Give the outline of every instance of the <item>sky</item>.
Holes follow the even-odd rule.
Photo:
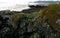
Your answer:
[[[23,4],[21,5],[25,4],[28,4],[29,2],[40,1],[49,1],[47,0],[0,0],[0,7],[3,7],[7,6],[5,7],[17,4]],[[58,0],[54,0],[52,1],[56,1]]]
[[[17,4],[22,5],[28,4],[29,2],[33,2],[38,0],[0,0],[0,10],[5,9],[6,9],[13,6]]]
[[[19,4],[27,4],[29,2],[38,1],[36,0],[0,0],[0,6],[3,5],[8,5]]]
[[[40,0],[43,1],[60,1],[60,0]]]
[[[22,5],[28,4],[29,2],[40,1],[49,1],[47,0],[0,0],[0,9],[1,9],[5,8],[10,7],[17,4]],[[58,0],[54,0],[52,1],[56,1]]]

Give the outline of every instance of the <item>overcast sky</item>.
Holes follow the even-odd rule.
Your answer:
[[[38,0],[0,0],[0,10],[12,8],[14,7],[14,9],[16,4],[22,5],[25,5],[29,3],[29,2],[33,2]]]
[[[18,4],[22,5],[27,4],[30,2],[39,1],[49,1],[47,0],[0,0],[0,9],[1,9],[12,6]],[[56,1],[58,0],[54,0],[52,1]]]
[[[28,2],[40,1],[49,1],[47,0],[0,0],[0,8],[2,5],[2,7],[6,6],[10,6],[16,4],[28,4]],[[54,0],[52,1],[56,1],[58,0]]]
[[[20,4],[23,5],[24,4],[28,4],[28,2],[38,1],[36,0],[0,0],[0,7],[6,7],[11,6],[16,4]]]

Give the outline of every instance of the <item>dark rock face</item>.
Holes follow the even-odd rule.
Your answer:
[[[36,5],[29,5],[30,8],[35,8],[40,9],[38,8],[42,9],[47,7],[49,6],[44,6],[38,5],[34,6]]]
[[[30,9],[26,9],[21,11],[23,13],[32,13],[39,12],[40,8],[41,9],[47,8],[47,6],[45,6],[35,5],[37,6],[33,5],[29,5]]]
[[[24,16],[22,18],[20,18],[14,23],[14,25],[13,25],[13,23],[12,24],[10,20],[12,19],[9,17],[9,14],[7,18],[6,16],[0,15],[0,38],[56,38],[55,36],[56,36],[56,33],[57,31],[53,29],[53,27],[50,26],[50,22],[49,22],[49,19],[45,19],[44,23],[46,23],[46,24],[41,24],[40,21],[38,21],[39,17],[37,18],[33,21],[33,19],[32,18],[29,18],[27,16]],[[53,29],[53,30],[50,30],[50,29]],[[46,26],[44,27],[44,25]],[[13,27],[14,26],[14,27]]]
[[[2,22],[0,25],[0,38],[50,38],[51,37],[51,33],[50,33],[49,29],[44,28],[40,23],[41,22],[35,21],[36,22],[26,20],[29,19],[24,17],[23,17],[19,19],[16,23],[16,29],[14,26],[14,29],[12,24],[9,24],[8,20],[10,19],[8,18],[3,19],[2,15],[1,17],[0,15],[0,22]],[[41,34],[41,35],[40,36],[40,34]]]
[[[4,36],[5,36],[6,32],[8,34],[9,31],[10,31],[11,25],[8,24],[8,20],[9,20],[9,18],[5,18],[4,17],[0,15],[0,21],[1,23],[0,23],[0,38],[5,38]],[[4,19],[3,18],[4,18]]]

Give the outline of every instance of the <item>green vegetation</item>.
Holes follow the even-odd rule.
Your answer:
[[[0,23],[1,21],[0,26],[0,33],[1,31],[0,36],[3,38],[10,38],[8,37],[12,38],[60,38],[60,25],[56,23],[57,19],[60,19],[60,4],[49,4],[51,5],[47,5],[49,6],[45,8],[40,10],[40,12],[30,13],[20,13],[19,11],[19,13],[15,11],[7,11],[9,10],[5,11],[0,11]],[[7,16],[6,17],[6,15],[7,15]],[[28,37],[26,37],[26,36],[27,36]]]
[[[50,20],[52,22],[50,23],[54,28],[59,29],[60,29],[60,25],[56,25],[56,20],[59,19],[60,19],[60,4],[50,4],[47,9],[44,9],[46,10],[42,13],[43,19],[44,17],[44,16]]]
[[[43,22],[45,18],[46,19],[47,18],[50,22],[50,26],[54,28],[52,29],[58,30],[56,31],[60,31],[60,25],[56,23],[57,19],[60,19],[60,4],[51,4],[48,6],[49,7],[45,9],[41,12],[41,16],[43,20],[42,20]],[[60,34],[60,33],[59,33],[58,33],[56,38],[60,38],[60,36],[59,34]],[[59,36],[58,36],[58,35],[59,35]]]

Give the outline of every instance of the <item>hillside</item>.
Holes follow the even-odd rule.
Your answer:
[[[21,11],[14,11],[6,10],[0,11],[0,38],[60,38],[60,4],[49,4],[51,5],[47,5],[49,6],[44,8],[42,6],[42,10],[40,6],[39,5],[39,9],[35,7],[30,9],[28,9]],[[37,7],[38,7],[38,6],[37,5]]]

